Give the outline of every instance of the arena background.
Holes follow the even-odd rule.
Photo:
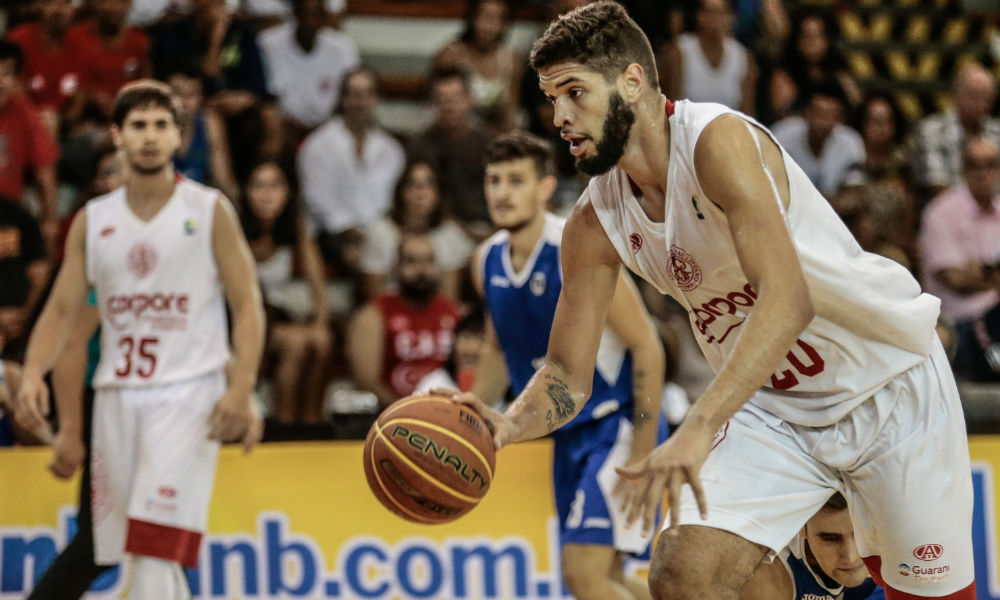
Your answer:
[[[203,542],[199,569],[190,575],[195,597],[233,600],[269,598],[564,598],[558,566],[555,523],[549,473],[551,445],[545,440],[506,449],[498,456],[497,479],[481,507],[451,525],[423,526],[406,523],[382,508],[368,490],[361,470],[361,441],[264,444],[247,458],[234,448],[225,448],[220,461],[209,531]],[[971,19],[964,30],[952,7],[961,5],[995,10],[995,0],[863,0],[819,3],[839,9],[848,61],[862,88],[891,83],[909,120],[916,119],[943,106],[957,56],[981,54],[988,31]],[[436,50],[462,31],[463,2],[349,0],[341,27],[357,44],[364,62],[380,73],[385,96],[377,112],[384,128],[404,134],[422,131],[431,121],[432,111],[422,97],[422,79]],[[73,533],[78,480],[58,482],[45,470],[51,455],[47,448],[13,448],[0,451],[0,600],[21,599]],[[996,470],[1000,467],[1000,436],[974,435],[970,440],[975,490],[974,538],[979,599],[1000,599],[1000,547],[997,540]],[[971,433],[1000,432],[997,388],[964,386],[963,397]],[[524,2],[508,32],[509,44],[524,51],[541,31],[545,2]],[[123,583],[117,569],[101,578],[88,598],[120,598]],[[980,31],[980,37],[950,32]],[[942,34],[921,38],[922,30]],[[997,62],[986,62],[997,73]]]

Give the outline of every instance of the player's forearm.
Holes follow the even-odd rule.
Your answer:
[[[590,380],[585,390],[579,385],[574,385],[571,376],[556,362],[547,360],[531,379],[526,387],[505,414],[512,420],[515,428],[507,444],[539,438],[550,433],[573,419],[583,407],[591,393]]]
[[[53,369],[69,338],[72,320],[75,314],[71,307],[65,306],[54,299],[46,304],[30,336],[25,356],[24,371],[26,376],[35,377],[42,377]]]
[[[745,323],[731,354],[713,382],[692,407],[683,426],[702,427],[715,432],[763,386],[783,361],[788,351],[813,318],[813,309],[807,293],[795,298],[787,296],[769,298],[767,293],[762,291],[757,304]]]
[[[645,456],[656,446],[665,368],[662,349],[657,347],[634,353],[633,376],[633,431],[632,454]]]
[[[236,310],[234,321],[233,340],[235,358],[229,383],[229,387],[249,395],[254,390],[263,349],[265,325],[265,318],[260,303],[248,300]]]
[[[51,380],[54,398],[59,418],[59,431],[81,435],[83,423],[83,393],[86,376],[87,349],[85,344],[70,343],[60,357],[52,372]]]

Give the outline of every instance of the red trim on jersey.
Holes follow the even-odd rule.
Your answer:
[[[974,581],[966,587],[954,593],[944,596],[921,596],[912,594],[898,590],[886,585],[881,575],[881,557],[876,555],[862,558],[868,568],[870,574],[875,582],[884,588],[887,600],[923,600],[926,598],[934,598],[938,600],[976,600],[976,587]]]
[[[675,104],[667,98],[666,103],[666,114],[668,118],[674,114],[675,110]]]
[[[180,563],[184,567],[193,568],[197,566],[198,553],[202,536],[200,532],[129,518],[128,523],[128,530],[125,548],[126,552]]]

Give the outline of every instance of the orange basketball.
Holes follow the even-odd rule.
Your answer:
[[[490,488],[495,466],[495,452],[491,434],[484,420],[472,409],[440,396],[414,395],[397,401],[381,414],[368,432],[363,453],[364,469],[367,481],[374,494],[386,508],[409,521],[430,524],[452,521],[474,508]]]

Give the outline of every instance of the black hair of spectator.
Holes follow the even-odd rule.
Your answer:
[[[482,306],[476,306],[460,319],[456,326],[453,339],[464,333],[471,333],[485,336],[486,327],[485,324],[485,314]],[[452,344],[451,350],[443,368],[453,379],[457,379],[456,350],[455,344]]]
[[[908,122],[894,95],[886,89],[872,89],[866,93],[858,109],[855,121],[855,129],[862,133],[867,112],[871,104],[877,101],[882,101],[886,102],[890,109],[891,117],[894,124],[894,133],[893,140],[897,145],[903,143],[908,129]]]
[[[827,42],[827,52],[818,66],[824,73],[829,74],[846,69],[847,65],[839,46],[840,36],[840,28],[830,8],[819,6],[805,6],[792,17],[791,31],[785,43],[783,55],[784,67],[793,81],[800,84],[809,80],[810,65],[798,48],[798,41],[802,34],[803,25],[806,20],[814,18],[822,22]]]
[[[801,95],[803,107],[808,106],[811,101],[817,97],[823,97],[835,100],[846,110],[849,105],[847,95],[839,81],[832,78],[829,78],[807,85],[803,90]]]
[[[112,116],[112,122],[119,127],[123,125],[126,118],[131,111],[138,108],[155,107],[164,108],[170,112],[174,120],[175,124],[179,124],[179,110],[171,89],[165,83],[150,79],[145,79],[129,83],[122,87],[115,100]]]
[[[249,171],[248,180],[242,191],[242,205],[240,213],[240,218],[247,241],[254,241],[270,233],[276,246],[290,246],[294,247],[298,244],[300,235],[299,222],[300,205],[298,190],[293,179],[288,176],[288,171],[278,162],[274,160],[261,160],[253,165]],[[276,219],[270,230],[265,230],[264,225],[254,212],[249,196],[249,182],[256,170],[265,166],[273,166],[281,173],[285,180],[288,191],[288,197],[284,207]]]
[[[495,138],[486,149],[485,161],[486,165],[528,158],[534,162],[536,173],[539,178],[553,174],[554,169],[552,144],[546,140],[525,131],[512,131]]]
[[[827,501],[823,506],[821,510],[830,510],[839,511],[846,510],[848,506],[846,498],[839,492],[835,492]]]
[[[195,79],[200,82],[203,77],[200,66],[197,61],[188,57],[183,57],[163,63],[162,76],[163,81],[168,81],[173,75],[179,75],[189,79]]]
[[[393,199],[389,214],[392,221],[398,225],[402,225],[405,211],[403,196],[405,189],[409,183],[417,166],[425,166],[433,173],[434,185],[437,191],[438,203],[430,217],[430,228],[437,228],[448,215],[448,212],[440,181],[440,177],[433,163],[424,159],[416,158],[409,161],[397,181],[394,191]]]
[[[24,64],[24,57],[23,52],[20,46],[13,42],[5,39],[0,38],[0,62],[14,60],[14,66],[15,76],[20,74]]]
[[[474,23],[483,4],[490,3],[490,2],[503,4],[506,8],[505,25],[509,23],[511,14],[511,10],[510,3],[506,0],[469,0],[464,18],[465,27],[460,37],[460,40],[470,44],[474,42],[475,35],[474,28]],[[497,45],[501,44],[504,36],[502,34],[497,41]]]
[[[440,83],[455,79],[460,80],[467,93],[471,93],[470,74],[464,69],[456,67],[436,68],[430,73],[427,79],[427,92],[428,96],[432,95],[433,91]]]
[[[377,72],[372,68],[362,64],[355,67],[345,72],[340,81],[339,93],[337,103],[334,109],[334,114],[339,115],[343,113],[343,100],[346,94],[348,84],[353,77],[361,74],[365,74],[371,77],[375,85],[376,94],[380,94],[380,84]]]

